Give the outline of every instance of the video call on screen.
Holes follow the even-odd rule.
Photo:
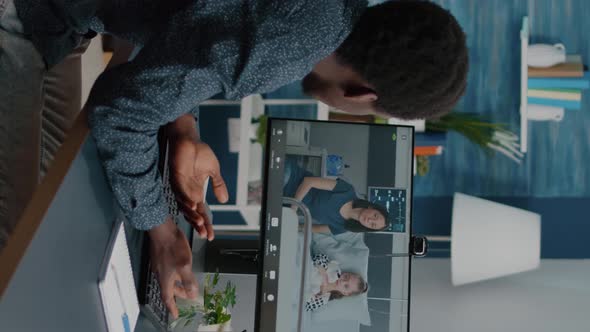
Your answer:
[[[265,207],[262,211],[264,242],[263,263],[258,292],[258,331],[408,331],[410,258],[401,256],[408,254],[411,228],[411,210],[413,158],[413,130],[409,127],[379,125],[271,119],[268,126]],[[285,198],[296,199],[295,203]]]

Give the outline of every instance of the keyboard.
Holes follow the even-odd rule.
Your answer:
[[[144,256],[142,269],[143,287],[139,289],[142,293],[139,297],[142,304],[142,311],[159,331],[167,332],[171,331],[169,326],[172,322],[171,317],[161,297],[161,291],[156,274],[151,271],[151,264],[149,260],[149,249],[146,241],[144,241],[143,257]],[[169,213],[174,219],[179,228],[184,231],[190,246],[192,247],[193,233],[192,227],[187,223],[179,210],[175,196],[170,184],[168,161],[168,147],[167,145],[164,157],[164,162],[161,168],[162,172],[163,190],[167,204],[168,202]],[[211,222],[213,217],[209,208],[205,202],[205,210]],[[209,180],[207,179],[203,189],[206,195]]]
[[[142,311],[159,331],[171,331],[169,327],[171,322],[169,313],[165,305],[162,300],[160,287],[155,273],[151,272],[151,264],[149,260],[149,249],[146,244],[143,253],[147,257],[143,271],[143,277],[145,281],[143,289],[143,302]],[[168,161],[168,147],[167,145],[164,159],[162,175],[163,189],[166,201],[168,205],[169,213],[175,220],[178,225],[180,219],[185,223],[179,211],[176,199],[171,187],[170,183]],[[188,236],[189,244],[192,244],[192,236]],[[193,234],[189,227],[189,234]]]

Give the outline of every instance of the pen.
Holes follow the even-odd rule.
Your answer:
[[[127,313],[127,307],[123,297],[122,294],[119,282],[118,275],[117,271],[114,265],[115,264],[110,264],[111,268],[114,274],[118,294],[123,307],[124,312],[123,312],[122,316],[121,316],[124,329],[125,332],[131,332],[131,330],[129,320]]]

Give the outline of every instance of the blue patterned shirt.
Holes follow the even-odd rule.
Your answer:
[[[187,0],[150,1],[144,0],[104,0],[104,6],[98,9],[88,0],[43,1],[39,0],[16,0],[23,23],[34,36],[32,41],[45,40],[38,48],[48,63],[59,61],[54,57],[68,53],[53,46],[45,54],[43,50],[49,44],[45,39],[52,38],[58,43],[89,31],[109,32],[130,40],[143,48],[132,61],[104,72],[96,81],[86,106],[89,110],[89,123],[114,194],[130,222],[138,229],[149,229],[164,222],[168,212],[158,169],[158,150],[157,133],[160,127],[189,112],[198,117],[198,104],[221,92],[226,99],[238,99],[254,93],[268,92],[301,78],[311,71],[313,65],[333,52],[343,41],[366,6],[366,0],[227,0],[223,1]],[[68,20],[77,25],[71,29],[60,28],[56,17],[44,18],[45,22],[51,21],[53,34],[47,36],[42,27],[31,28],[26,18],[53,15],[56,6],[60,8],[59,17],[78,17]],[[84,13],[78,14],[68,12],[69,6]],[[72,42],[66,42],[62,47],[73,47]],[[96,10],[95,15],[88,15],[88,10]],[[60,3],[51,7],[48,2]]]

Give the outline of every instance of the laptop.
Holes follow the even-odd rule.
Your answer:
[[[255,332],[291,331],[303,332],[314,331],[387,331],[394,332],[409,331],[410,303],[410,282],[412,255],[425,253],[426,243],[412,237],[413,141],[413,127],[360,123],[329,122],[272,118],[267,123],[264,188],[261,210],[260,250],[258,257],[259,268],[255,317]]]

